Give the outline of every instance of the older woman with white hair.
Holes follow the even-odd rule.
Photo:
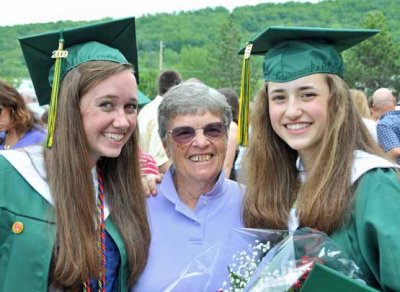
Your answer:
[[[157,190],[158,196],[148,198],[148,210],[152,236],[148,261],[145,269],[132,291],[163,291],[172,283],[179,278],[180,273],[188,266],[194,258],[210,248],[219,240],[227,236],[232,228],[243,227],[241,216],[241,203],[244,190],[242,186],[235,182],[225,178],[223,168],[227,145],[227,133],[231,119],[231,111],[223,95],[201,83],[185,82],[170,89],[161,104],[158,113],[159,133],[172,164]],[[212,279],[205,288],[208,291],[216,291],[221,285],[227,274],[227,269],[217,271],[222,275],[210,275]],[[193,290],[204,283],[193,282]]]

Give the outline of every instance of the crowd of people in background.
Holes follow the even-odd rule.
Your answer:
[[[253,52],[264,54],[264,84],[254,96],[250,109],[249,146],[243,146],[238,139],[239,95],[233,88],[214,89],[194,77],[185,79],[178,70],[163,70],[153,82],[159,94],[139,109],[136,77],[137,56],[130,56],[124,42],[105,41],[89,25],[70,30],[76,38],[71,46],[65,34],[70,69],[59,72],[59,92],[50,96],[58,99],[57,118],[48,103],[53,84],[48,84],[47,95],[34,96],[0,80],[0,273],[7,281],[0,280],[0,290],[16,291],[17,283],[13,275],[25,258],[31,257],[24,271],[40,266],[41,276],[29,277],[23,287],[38,287],[42,291],[56,289],[100,289],[104,284],[107,291],[163,291],[169,288],[195,257],[213,246],[214,241],[227,236],[232,228],[296,229],[306,226],[325,232],[359,265],[369,285],[385,291],[400,290],[400,254],[397,223],[400,203],[400,110],[395,107],[398,93],[388,88],[377,88],[370,97],[361,89],[350,89],[343,78],[344,63],[336,44],[342,41],[337,35],[348,35],[355,40],[350,46],[377,33],[373,31],[358,32],[313,28],[277,28],[269,28],[251,41]],[[216,292],[227,275],[225,260],[219,272],[212,275],[207,283],[192,282]],[[19,242],[11,234],[21,234],[25,228],[28,240],[34,238],[38,232],[48,235],[39,237],[37,246]],[[126,24],[118,20],[98,24],[98,32],[106,31],[112,37],[110,30]],[[39,78],[49,80],[47,74],[56,74],[52,62],[47,73]],[[10,245],[17,245],[21,254],[9,253]],[[33,37],[47,42],[50,33]],[[49,117],[57,122],[48,129]],[[128,41],[135,32],[127,30]],[[29,68],[31,76],[37,74],[36,69]],[[94,34],[90,40],[82,32]],[[36,58],[27,54],[24,58]]]
[[[48,118],[49,105],[40,105],[33,91],[21,90],[3,81],[0,81],[1,98],[0,103],[0,149],[13,149],[44,142]],[[391,159],[400,162],[400,125],[399,110],[396,106],[397,102],[394,91],[388,88],[378,88],[369,98],[362,89],[350,89],[352,99],[365,125],[375,140]],[[170,165],[170,160],[166,154],[162,143],[159,137],[157,120],[158,114],[158,107],[167,91],[172,87],[185,81],[177,70],[167,70],[160,73],[155,83],[158,89],[159,94],[139,109],[138,122],[139,128],[140,154],[140,163],[143,175],[155,175],[164,174]],[[225,96],[232,111],[232,121],[229,126],[227,151],[223,169],[226,177],[236,181],[241,168],[241,159],[247,147],[239,146],[237,138],[238,125],[239,95],[231,88],[221,88],[217,90]],[[201,83],[203,82],[193,77],[187,80]]]

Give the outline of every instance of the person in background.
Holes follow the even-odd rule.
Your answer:
[[[379,88],[373,93],[372,98],[372,104],[371,111],[373,119],[377,121],[382,117],[382,115],[389,111],[394,111],[395,109],[396,101],[391,90],[386,88]]]
[[[17,88],[18,91],[24,99],[25,103],[30,110],[35,114],[38,119],[41,119],[42,114],[45,112],[45,108],[39,105],[37,98],[33,89],[23,88]]]
[[[239,102],[238,104],[239,97],[233,89],[227,88],[222,88],[217,90],[224,95],[227,101],[231,108],[232,116],[232,120],[229,126],[228,137],[228,141],[227,152],[224,163],[224,169],[225,177],[229,178],[233,180],[236,180],[235,162],[239,154],[239,150],[237,138],[238,124],[238,118]]]
[[[236,180],[241,183],[244,183],[246,179],[245,176],[246,175],[243,168],[243,158],[249,146],[239,145],[239,148],[238,155],[235,162],[235,170],[237,179]],[[251,114],[253,110],[254,106],[254,97],[249,103],[249,125],[248,134],[251,135],[251,127],[250,122],[252,114]]]
[[[42,104],[51,104],[49,116],[48,138],[45,146],[33,146],[18,150],[0,151],[0,291],[127,291],[127,287],[135,282],[145,266],[150,238],[145,201],[142,189],[138,155],[139,151],[136,130],[138,101],[137,84],[133,66],[137,67],[137,61],[134,18],[126,18],[47,33],[20,39],[22,50],[36,91]],[[52,55],[58,57],[54,62]]]
[[[377,124],[371,117],[370,109],[369,107],[367,98],[363,91],[356,89],[350,89],[350,93],[357,110],[358,110],[366,127],[376,142],[378,142],[377,134],[377,130],[376,128]]]
[[[295,230],[299,227],[310,227],[326,233],[349,258],[360,268],[367,284],[382,291],[400,291],[400,230],[397,223],[400,219],[400,180],[397,165],[385,159],[384,153],[374,141],[364,125],[352,101],[349,89],[343,78],[344,66],[340,52],[377,33],[377,30],[312,28],[308,27],[270,27],[249,42],[253,53],[265,55],[263,64],[265,83],[257,95],[251,121],[252,129],[245,163],[246,167],[247,186],[243,207],[243,218],[247,228],[285,229]]]
[[[153,157],[149,154],[141,149],[139,149],[140,168],[142,176],[142,182],[143,190],[146,196],[155,195],[157,194],[157,190],[156,185],[161,182],[163,175],[159,171],[157,164]]]
[[[239,145],[239,149],[237,158],[236,159],[234,167],[235,167],[236,177],[236,181],[241,182],[245,181],[245,174],[243,170],[242,172],[242,167],[243,157],[248,147],[243,146]]]
[[[184,81],[188,82],[203,83],[204,83],[204,82],[196,77],[192,77],[187,79]]]
[[[31,110],[29,110],[19,92],[12,86],[0,80],[0,150],[5,150],[14,149],[30,145],[42,143],[45,139],[46,135],[45,131],[41,125],[40,121]]]
[[[377,124],[377,133],[379,144],[385,152],[389,155],[391,159],[395,160],[400,165],[400,111],[395,109],[395,99],[392,92],[389,89],[383,88],[377,90],[374,94],[375,98],[380,98],[380,101],[386,103],[386,106],[383,106],[384,112],[380,117]]]
[[[168,90],[159,106],[158,117],[159,134],[167,153],[172,162],[161,183],[157,187],[158,196],[147,198],[148,214],[151,230],[151,241],[148,261],[144,271],[131,291],[165,291],[170,284],[175,281],[195,257],[206,251],[229,233],[232,228],[242,227],[241,206],[244,187],[235,182],[224,177],[223,168],[228,140],[227,132],[231,119],[231,110],[223,95],[201,83],[184,82]],[[208,286],[204,287],[204,281],[191,283],[193,290],[200,291],[216,291],[227,277],[227,263],[220,263],[222,267],[218,274],[212,275]]]
[[[41,117],[41,122],[43,126],[43,127],[47,129],[48,121],[48,119],[49,109],[47,105],[45,108],[45,110]]]
[[[155,160],[150,154],[146,152],[142,149],[139,149],[139,154],[140,166],[142,177],[142,182],[143,190],[146,196],[155,195],[157,191],[156,188],[157,183],[160,183],[162,179],[163,174],[160,174],[159,169]],[[138,107],[138,115],[143,107],[151,101],[139,90],[138,91],[139,102]]]
[[[153,157],[144,151],[140,149],[139,155],[140,161],[140,165],[142,173],[142,175],[156,175],[158,176],[160,174],[156,163]]]
[[[150,154],[156,161],[161,173],[165,173],[165,172],[169,166],[170,162],[166,154],[159,136],[158,136],[157,113],[158,107],[162,100],[165,93],[173,86],[180,83],[182,79],[181,75],[176,71],[172,70],[168,70],[161,73],[158,78],[158,95],[149,103],[142,108],[138,116],[138,123],[141,149]]]
[[[146,152],[142,149],[139,149],[139,156],[140,166],[142,177],[142,184],[144,192],[147,196],[156,195],[156,184],[160,182],[162,178],[162,174],[160,174],[157,164],[154,158],[150,154]],[[151,100],[146,97],[139,89],[138,91],[138,96],[139,100],[138,107],[138,115],[143,107],[151,101]]]

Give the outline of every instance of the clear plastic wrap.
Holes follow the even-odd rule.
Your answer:
[[[333,241],[325,233],[309,228],[302,228],[290,233],[286,230],[233,229],[227,237],[217,242],[210,248],[197,256],[193,260],[175,281],[166,287],[164,291],[221,291],[252,292],[261,291],[265,292],[300,291],[302,284],[307,278],[315,263],[320,263],[350,278],[364,283],[361,271],[353,261],[346,257]]]
[[[328,267],[352,279],[360,281],[364,283],[362,273],[358,266],[350,259],[346,257],[338,247],[325,233],[309,228],[301,228],[290,234],[284,239],[272,248],[261,261],[245,286],[243,290],[237,290],[237,286],[233,283],[224,290],[229,291],[250,291],[254,292],[261,291],[268,292],[289,291],[299,291],[315,263],[318,263]]]

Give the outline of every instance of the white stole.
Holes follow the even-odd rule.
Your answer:
[[[356,150],[354,154],[355,155],[353,164],[352,171],[351,183],[353,184],[365,173],[375,168],[400,168],[400,166],[383,158],[360,150]],[[292,208],[289,216],[288,223],[288,227],[289,231],[293,231],[297,229],[299,225],[299,221],[296,213],[296,209]],[[304,166],[299,157],[296,162],[296,166],[300,173],[300,177],[303,182],[306,177]]]
[[[43,153],[43,147],[38,145],[11,150],[0,151],[0,155],[4,156],[10,163],[24,178],[46,201],[52,205],[54,205],[53,197],[52,197],[47,180],[47,177],[45,169]],[[96,198],[98,194],[98,184],[96,167],[92,167],[92,172],[93,182]],[[104,213],[105,218],[107,218],[110,212],[107,202],[105,200]]]

